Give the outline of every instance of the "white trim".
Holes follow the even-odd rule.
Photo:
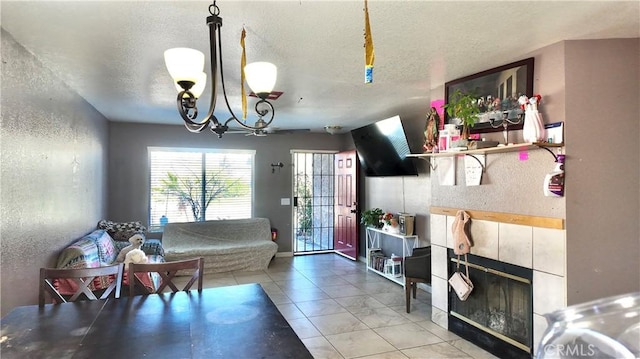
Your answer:
[[[250,218],[255,217],[256,201],[255,197],[256,195],[256,158],[257,150],[245,149],[221,148],[187,147],[155,146],[147,146],[147,189],[146,193],[147,211],[147,227],[151,233],[163,233],[163,228],[152,227],[152,222],[151,218],[152,212],[151,207],[152,193],[151,154],[156,153],[192,153],[202,155],[204,159],[207,154],[218,155],[239,155],[250,156],[251,160],[251,191]]]
[[[290,152],[290,154],[299,153],[315,153],[334,154],[338,153],[341,151],[329,150],[317,150],[299,149],[291,149]]]
[[[296,249],[296,237],[294,232],[295,226],[295,215],[296,207],[294,206],[295,184],[296,171],[295,162],[295,150],[290,150],[290,164],[291,162],[290,181],[291,184],[290,189],[290,208],[289,219],[290,223],[289,230],[290,245],[291,251],[291,256],[294,256],[294,249]]]
[[[293,252],[277,252],[275,256],[278,257],[293,257]]]
[[[258,152],[255,150],[239,149],[225,148],[209,148],[187,147],[179,147],[157,146],[147,146],[148,153],[154,151],[179,152],[187,152],[210,153],[235,153],[252,154],[254,155]]]
[[[333,249],[329,250],[321,250],[306,252],[300,252],[297,254],[292,250],[296,248],[297,242],[295,232],[295,221],[296,207],[294,206],[295,190],[295,182],[297,170],[295,166],[296,162],[296,154],[330,154],[334,155],[341,151],[327,150],[320,150],[298,149],[291,149],[290,152],[291,169],[292,168],[290,182],[292,185],[290,191],[291,204],[290,209],[290,214],[291,224],[290,229],[291,247],[293,255],[299,255],[316,254],[330,252],[334,252]],[[332,176],[335,184],[335,162],[334,163],[334,171]],[[334,187],[334,196],[336,190]],[[335,155],[333,160],[335,161]]]

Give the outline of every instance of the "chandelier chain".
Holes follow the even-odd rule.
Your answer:
[[[214,0],[214,2],[210,5],[209,6],[209,13],[212,15],[218,16],[220,14],[220,10],[218,6],[216,5],[216,1]]]

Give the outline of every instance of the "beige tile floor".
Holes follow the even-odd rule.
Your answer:
[[[274,258],[267,270],[255,272],[236,272],[204,275],[204,287],[214,287],[259,282],[315,358],[484,358],[495,358],[494,356],[430,321],[431,313],[430,293],[419,289],[416,300],[412,299],[411,314],[406,313],[403,287],[372,272],[367,272],[364,263],[351,261],[335,254],[312,255]]]

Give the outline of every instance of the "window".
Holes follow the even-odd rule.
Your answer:
[[[153,231],[162,231],[162,227],[169,222],[189,222],[220,219],[252,218],[253,198],[253,173],[255,150],[226,150],[163,148],[151,147],[147,150],[149,155],[150,178],[149,229]]]

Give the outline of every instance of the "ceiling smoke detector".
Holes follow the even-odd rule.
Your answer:
[[[325,128],[326,132],[332,135],[338,133],[342,128],[342,126],[332,125],[326,125]]]

